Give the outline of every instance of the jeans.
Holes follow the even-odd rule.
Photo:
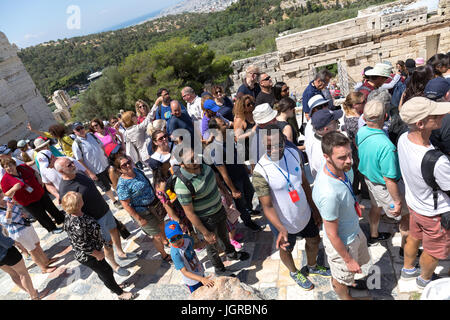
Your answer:
[[[220,269],[224,267],[223,263],[219,255],[218,249],[216,245],[219,244],[224,248],[227,255],[233,254],[235,252],[235,248],[231,245],[226,225],[226,210],[222,207],[219,212],[210,216],[206,217],[199,217],[202,223],[208,231],[212,232],[216,235],[217,243],[213,244],[208,244],[206,247],[208,259],[209,259],[214,267]]]
[[[236,188],[241,192],[242,196],[238,199],[234,199],[235,204],[237,209],[241,214],[241,218],[245,225],[251,221],[251,215],[253,206],[252,202],[254,194],[254,188],[247,175],[238,180],[233,179],[233,183]]]
[[[28,212],[49,232],[53,231],[57,228],[55,224],[52,220],[47,214],[46,211],[54,218],[57,224],[63,223],[65,218],[64,214],[56,207],[50,198],[47,192],[45,192],[41,199],[28,205],[23,208]]]
[[[113,274],[113,270],[109,264],[107,263],[105,259],[99,261],[95,258],[91,256],[86,262],[82,262],[82,264],[88,267],[94,271],[105,285],[109,289],[116,294],[120,296],[123,292],[123,289],[121,289],[115,280]]]

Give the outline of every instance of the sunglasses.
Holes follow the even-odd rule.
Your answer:
[[[222,92],[223,91],[220,90],[216,91],[216,94],[221,94]]]
[[[86,129],[83,127],[79,127],[75,128],[75,131],[80,131]]]
[[[74,166],[74,165],[73,161],[70,161],[67,165],[66,167],[70,167]]]
[[[271,79],[271,77],[269,76],[265,78],[260,81],[267,81]]]
[[[162,141],[168,138],[168,136],[166,133],[165,135],[159,138],[157,138],[157,141]]]
[[[120,165],[121,168],[125,168],[131,165],[131,161],[129,159],[128,161]]]
[[[246,106],[247,107],[255,106],[255,103],[251,102],[249,103],[247,103]]]
[[[176,242],[183,238],[183,235],[177,235],[169,239],[169,242],[172,243]]]

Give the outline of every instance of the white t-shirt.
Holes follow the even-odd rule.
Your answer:
[[[418,145],[410,141],[408,137],[408,133],[405,133],[400,136],[398,143],[398,152],[400,167],[403,179],[405,183],[406,196],[406,201],[409,207],[416,212],[422,215],[432,217],[450,211],[450,198],[442,192],[438,191],[438,203],[437,210],[434,210],[434,204],[432,188],[427,185],[422,176],[421,171],[421,163],[425,153],[429,150],[433,150],[434,146],[426,147]],[[447,157],[443,156],[436,162],[434,173],[437,184],[444,190],[450,190],[450,162]]]
[[[254,170],[264,177],[270,188],[270,193],[274,207],[282,224],[287,230],[289,234],[296,234],[304,229],[308,223],[311,217],[311,213],[302,184],[302,170],[299,161],[299,156],[297,151],[291,148],[285,148],[284,155],[286,162],[282,159],[275,162],[268,159],[266,155],[262,156]],[[292,202],[287,189],[287,181],[285,177],[288,177],[289,171],[289,179],[299,196],[300,200],[294,203]]]
[[[313,134],[311,138],[310,139],[310,143],[309,147],[305,150],[307,154],[309,162],[309,164],[312,176],[315,180],[315,178],[317,174],[323,167],[325,163],[325,158],[324,158],[322,149],[321,144],[321,140],[317,139],[314,134]]]
[[[203,117],[203,112],[201,106],[201,98],[197,96],[196,97],[193,102],[194,103],[187,103],[187,110],[190,117],[194,120],[201,121]]]
[[[306,151],[306,150],[310,149],[312,143],[312,139],[314,135],[314,133],[313,128],[311,124],[311,120],[308,120],[305,127],[305,135],[304,133],[305,141],[304,139],[305,153]]]
[[[42,182],[46,184],[50,183],[54,185],[57,190],[59,190],[59,186],[61,181],[62,181],[62,177],[60,173],[56,170],[53,168],[49,168],[47,167],[48,163],[44,163],[46,164],[39,162],[40,168],[40,172],[42,180]],[[78,161],[72,158],[68,157],[66,157],[73,161],[77,170],[80,171],[85,172],[85,167],[81,165]]]

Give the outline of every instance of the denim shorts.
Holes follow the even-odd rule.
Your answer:
[[[111,230],[118,227],[117,226],[112,213],[109,209],[108,212],[101,218],[97,220],[97,221],[101,227],[101,232],[102,236],[106,242],[110,242],[111,241],[110,230]]]

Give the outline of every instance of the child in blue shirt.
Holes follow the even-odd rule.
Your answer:
[[[183,280],[188,287],[191,293],[203,285],[210,287],[214,286],[214,281],[204,276],[204,269],[198,258],[194,250],[204,245],[203,241],[194,245],[194,241],[189,235],[184,235],[179,224],[174,221],[166,223],[165,230],[165,234],[171,244],[171,257],[174,263],[176,270],[180,270],[183,276]]]

